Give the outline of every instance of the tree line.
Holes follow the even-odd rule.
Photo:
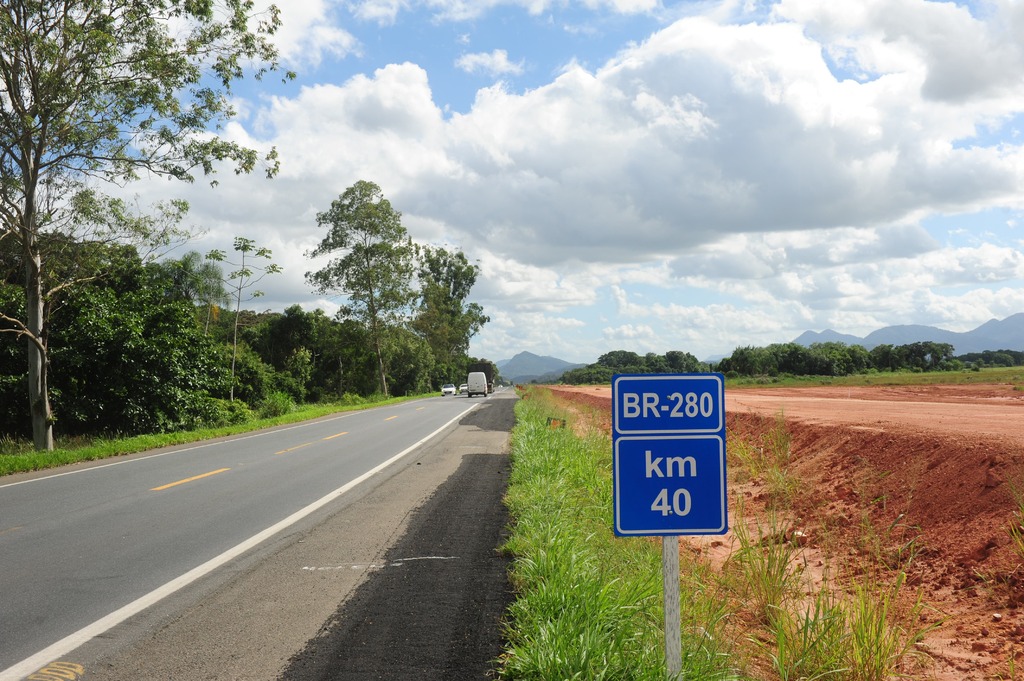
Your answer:
[[[467,355],[470,340],[488,320],[480,305],[467,301],[479,271],[460,250],[414,244],[401,224],[400,217],[373,182],[359,181],[319,217],[327,235],[313,254],[335,255],[328,265],[305,276],[320,293],[342,295],[347,302],[336,316],[294,305],[281,312],[259,312],[242,307],[263,295],[255,286],[280,271],[269,251],[248,238],[236,237],[233,251],[189,252],[179,259],[147,259],[135,245],[65,242],[63,249],[45,249],[48,268],[53,272],[44,316],[51,424],[61,436],[137,434],[216,426],[279,414],[300,403],[350,401],[385,395],[423,394],[466,375],[469,364],[478,360]],[[18,323],[26,307],[23,252],[0,240],[0,435],[19,439],[31,435],[24,333]],[[59,277],[56,273],[72,271],[89,277]]]
[[[872,372],[900,372],[955,371],[976,365],[977,361],[954,356],[954,346],[947,343],[923,341],[901,345],[881,344],[868,349],[858,344],[849,345],[841,342],[821,342],[805,346],[795,343],[774,344],[764,347],[736,347],[731,356],[724,358],[715,364],[715,369],[727,375],[750,376],[828,376],[833,377]],[[998,361],[1019,359],[1022,354],[1004,351],[1005,357],[998,355]],[[995,365],[997,355],[988,355]]]
[[[565,372],[559,381],[568,384],[609,384],[614,374],[677,373],[716,371],[731,376],[828,376],[832,377],[871,372],[928,371],[952,371],[974,368],[1024,366],[1024,351],[998,350],[954,356],[954,347],[950,344],[924,341],[901,345],[881,344],[868,350],[862,346],[833,342],[816,343],[806,346],[795,343],[774,344],[764,347],[745,346],[736,348],[731,355],[716,362],[700,362],[692,354],[680,351],[671,351],[663,355],[648,353],[643,356],[630,351],[618,350],[604,354],[593,364]]]
[[[690,353],[681,351],[670,351],[661,356],[653,352],[642,356],[634,352],[623,350],[616,350],[601,355],[596,362],[585,367],[580,367],[569,370],[562,374],[560,381],[565,384],[581,385],[610,383],[614,374],[679,373],[687,373],[709,371],[711,366],[700,361]]]

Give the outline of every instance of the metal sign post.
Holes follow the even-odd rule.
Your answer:
[[[728,529],[726,483],[724,376],[714,373],[618,375],[613,377],[612,388],[614,532],[620,536],[662,536],[666,660],[669,678],[678,678],[681,668],[678,535],[724,534]]]
[[[663,591],[665,655],[668,677],[675,680],[681,672],[681,636],[679,539],[677,535],[662,536]]]

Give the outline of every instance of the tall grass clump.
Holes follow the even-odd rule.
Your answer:
[[[918,557],[925,549],[921,540],[921,529],[917,526],[904,522],[906,515],[901,513],[887,526],[881,530],[877,530],[868,513],[864,511],[860,522],[861,532],[858,542],[861,552],[868,557],[873,565],[896,573],[909,571]]]
[[[260,418],[270,418],[282,416],[290,413],[296,409],[296,405],[290,395],[281,391],[277,391],[272,393],[265,398],[259,406],[258,413]]]
[[[740,665],[728,629],[732,624],[733,607],[726,590],[722,588],[720,577],[707,561],[689,560],[685,552],[680,559],[682,679],[743,679],[736,670]]]
[[[791,461],[791,436],[785,422],[784,415],[780,413],[775,416],[774,424],[755,442],[734,438],[729,439],[729,452],[730,458],[739,462],[741,471],[732,474],[741,481],[752,479],[759,481],[763,485],[771,508],[780,509],[789,509],[800,492],[800,480],[789,471],[789,465]]]
[[[768,630],[774,645],[762,644],[780,681],[802,681],[843,680],[848,671],[847,660],[849,647],[844,608],[828,587],[822,587],[802,610],[771,609]]]
[[[897,608],[898,595],[905,582],[905,573],[899,573],[890,589],[878,589],[876,584],[860,584],[855,587],[851,602],[847,606],[847,619],[850,635],[848,658],[849,671],[843,678],[853,681],[884,681],[897,675],[905,665],[913,663],[915,658],[924,658],[916,647],[926,634],[942,623],[920,626],[918,623],[925,608],[924,602],[919,598],[901,613]]]
[[[500,662],[502,679],[665,680],[660,548],[656,542],[641,538],[616,538],[612,531],[611,445],[606,435],[577,436],[571,429],[547,427],[547,417],[556,415],[546,392],[534,388],[516,405],[517,423],[512,435],[512,469],[506,501],[513,518],[513,530],[505,547],[512,555],[511,578],[517,597],[509,609],[506,625],[507,649]],[[685,626],[683,678],[718,679],[732,678],[727,655],[717,653],[714,621]],[[699,610],[695,606],[683,619]]]
[[[1013,516],[1008,526],[1007,531],[1011,541],[1011,546],[1018,559],[1024,559],[1024,507],[1019,507],[1014,511]]]
[[[926,606],[919,594],[910,604],[900,603],[900,596],[906,581],[906,572],[898,571],[894,583],[886,586],[870,575],[852,586],[852,595],[846,596],[825,581],[810,597],[804,598],[798,580],[799,571],[794,568],[795,548],[783,540],[775,522],[769,522],[767,532],[758,526],[757,541],[739,524],[734,528],[742,545],[727,567],[742,571],[729,577],[730,582],[743,585],[737,596],[761,622],[765,636],[752,639],[770,663],[773,670],[782,681],[811,681],[828,679],[838,681],[879,681],[913,675],[915,663],[924,663],[927,659],[916,647],[927,634],[942,623],[920,624]]]
[[[788,540],[789,527],[774,514],[770,514],[765,524],[755,519],[749,525],[741,514],[737,514],[732,529],[740,547],[730,556],[725,566],[725,578],[736,594],[738,601],[744,603],[753,619],[759,622],[769,622],[773,614],[781,610],[802,590],[802,573],[797,558],[798,547]]]

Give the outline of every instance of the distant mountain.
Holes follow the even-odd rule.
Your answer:
[[[815,343],[838,342],[850,345],[858,344],[863,345],[864,341],[860,338],[852,335],[839,333],[830,329],[827,329],[821,332],[806,331],[791,342],[807,347]]]
[[[587,365],[575,364],[554,357],[540,356],[524,351],[507,360],[502,360],[495,363],[498,367],[502,378],[513,383],[525,383],[537,380],[554,380],[567,370]]]
[[[820,332],[805,331],[792,342],[805,346],[820,342],[840,342],[850,345],[860,345],[869,350],[879,345],[905,345],[916,342],[932,342],[947,343],[953,346],[956,355],[1002,349],[1024,350],[1024,313],[1018,313],[1001,320],[991,320],[971,331],[965,332],[953,332],[935,327],[918,325],[899,325],[886,327],[872,332],[863,338],[828,330]]]

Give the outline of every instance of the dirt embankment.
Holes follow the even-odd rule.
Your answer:
[[[865,532],[875,532],[875,539],[913,547],[908,572],[910,586],[916,587],[944,624],[928,636],[926,649],[935,661],[920,678],[963,681],[1010,678],[1010,658],[1018,668],[1024,665],[1024,560],[1015,552],[1007,530],[1017,509],[1017,493],[1024,493],[1024,393],[1009,385],[896,386],[732,389],[726,392],[728,438],[757,439],[782,417],[792,438],[790,472],[800,478],[802,492],[792,511],[810,549],[844,565],[849,576],[864,555]],[[605,428],[610,427],[610,388],[554,386],[551,391],[565,400],[588,404],[609,415]],[[749,514],[763,500],[756,482],[730,486],[731,505],[741,496]]]

